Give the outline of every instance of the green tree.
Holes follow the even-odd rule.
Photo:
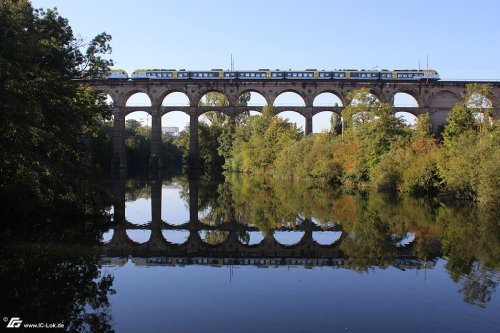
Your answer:
[[[67,20],[59,16],[55,10],[34,10],[27,0],[5,0],[0,3],[0,122],[0,197],[2,201],[2,216],[8,218],[33,217],[41,212],[56,211],[60,209],[87,212],[93,212],[102,210],[95,203],[103,198],[89,180],[91,178],[89,165],[90,157],[86,138],[96,135],[103,120],[111,117],[104,95],[71,79],[82,76],[82,70],[89,74],[105,71],[112,62],[101,57],[110,51],[109,42],[111,37],[103,32],[90,42],[86,51],[80,51],[83,45],[75,38]]]

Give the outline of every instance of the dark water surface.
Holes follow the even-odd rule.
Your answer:
[[[325,189],[307,184],[233,176],[217,181],[206,178],[118,179],[111,184],[114,198],[112,227],[98,232],[101,243],[91,242],[17,243],[2,248],[1,276],[3,286],[1,308],[4,321],[18,316],[24,322],[64,323],[66,330],[97,332],[382,332],[500,332],[500,301],[496,291],[499,281],[500,253],[499,210],[466,204],[452,205],[434,201],[390,197],[375,193],[351,194],[332,188]],[[89,227],[80,236],[91,233],[96,230]]]

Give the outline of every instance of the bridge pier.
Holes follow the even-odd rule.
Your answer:
[[[162,160],[161,156],[162,148],[162,142],[161,119],[161,113],[158,107],[152,111],[152,117],[151,140],[151,150],[150,155],[149,164],[151,168],[162,168]]]
[[[312,134],[313,130],[313,126],[312,113],[309,113],[309,114],[305,116],[305,126],[304,133],[305,135],[309,135]]]
[[[152,179],[150,183],[151,187],[151,219],[151,234],[150,239],[148,242],[148,246],[161,246],[165,241],[162,232],[161,205],[162,207],[162,181],[161,177],[154,179]]]
[[[113,110],[113,146],[112,169],[113,171],[128,167],[127,166],[127,163],[125,147],[125,116],[120,107],[114,107]]]
[[[189,144],[188,163],[189,169],[199,169],[199,149],[198,126],[199,128],[198,114],[196,111],[196,107],[193,107],[190,113],[190,139]]]

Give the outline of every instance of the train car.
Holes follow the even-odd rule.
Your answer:
[[[294,71],[293,71],[289,70],[290,71],[285,71],[285,75],[284,75],[286,79],[316,79],[318,78],[318,74],[317,70]]]
[[[176,71],[175,76],[175,78],[180,79],[189,79],[190,77],[190,72],[185,70],[186,69],[182,69],[178,71]]]
[[[126,71],[122,69],[115,69],[113,70],[109,70],[108,72],[104,73],[104,75],[106,78],[107,79],[128,79],[128,75]]]
[[[131,75],[132,80],[133,79],[158,79],[169,80],[177,78],[176,74],[176,70],[174,69],[136,69]]]
[[[251,71],[237,71],[237,77],[240,79],[267,79],[271,78],[271,71],[268,69],[260,69],[256,71],[255,70]]]
[[[394,70],[393,73],[393,79],[400,80],[439,80],[440,78],[438,73],[434,70]]]
[[[158,79],[163,80],[186,79],[215,79],[232,80],[236,79],[241,80],[279,80],[283,79],[294,80],[398,80],[408,80],[412,81],[421,80],[440,80],[439,74],[434,70],[380,70],[382,71],[346,69],[329,71],[312,69],[307,69],[303,71],[287,70],[286,71],[277,69],[272,71],[268,69],[231,71],[224,71],[221,69],[215,69],[203,71],[186,71],[184,68],[178,71],[174,69],[137,69],[129,76],[133,79]],[[128,79],[127,73],[123,70],[117,70],[112,70],[104,74],[103,77],[111,79]]]
[[[352,71],[352,70],[347,73],[347,77],[348,79],[357,80],[378,80],[380,72],[376,71],[370,71],[360,70]]]
[[[121,80],[129,78],[127,73],[125,70],[121,69],[114,69],[105,72],[101,72],[96,74],[95,77],[90,77],[89,73],[85,71],[81,75],[81,77],[77,77],[73,79],[75,80],[98,79],[121,79]]]
[[[213,69],[209,71],[190,71],[190,78],[193,79],[223,79],[224,77],[224,71],[221,69]]]

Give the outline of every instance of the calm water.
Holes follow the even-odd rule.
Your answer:
[[[373,193],[353,194],[297,183],[232,176],[218,182],[204,178],[189,180],[182,177],[159,180],[124,179],[113,181],[113,221],[110,229],[102,232],[102,244],[22,244],[2,250],[2,273],[5,288],[1,314],[9,318],[16,316],[27,322],[65,323],[66,329],[75,331],[160,332],[500,332],[500,301],[496,291],[499,281],[500,251],[498,211],[463,204],[455,206],[408,198],[397,199]]]

